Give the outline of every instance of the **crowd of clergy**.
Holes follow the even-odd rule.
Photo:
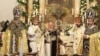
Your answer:
[[[0,56],[25,56],[23,55],[28,56],[55,56],[64,55],[67,53],[61,50],[62,48],[58,46],[63,45],[65,47],[66,47],[68,43],[63,42],[63,40],[61,38],[66,35],[68,38],[68,36],[73,39],[72,44],[73,42],[72,47],[73,51],[71,52],[73,52],[72,56],[100,56],[100,33],[98,27],[95,23],[95,22],[94,18],[90,18],[92,17],[86,19],[86,22],[88,23],[83,23],[80,16],[74,18],[74,24],[71,25],[71,29],[67,30],[67,34],[65,34],[65,32],[62,26],[59,30],[59,26],[57,29],[55,22],[51,21],[50,21],[46,23],[44,28],[46,29],[42,30],[40,26],[41,25],[39,21],[39,17],[38,16],[34,17],[32,17],[32,21],[31,19],[32,24],[28,26],[25,25],[27,24],[21,23],[23,22],[18,19],[20,17],[15,16],[13,20],[11,22],[7,21],[5,23],[3,22],[0,23]],[[68,41],[67,38],[66,41]],[[65,51],[67,50],[65,49],[64,49]],[[67,51],[69,51],[68,49]]]

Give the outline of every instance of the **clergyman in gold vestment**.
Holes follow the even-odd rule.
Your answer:
[[[5,50],[6,51],[4,51],[6,55],[14,54],[19,53],[19,54],[22,53],[27,53],[28,51],[27,37],[26,34],[27,32],[24,27],[20,20],[16,21],[18,20],[13,20],[10,24],[5,33],[4,34],[4,43],[5,47],[4,45]],[[17,26],[17,28],[15,27]],[[19,25],[17,25],[17,24],[18,24]]]
[[[80,55],[87,56],[100,56],[99,52],[100,52],[99,48],[100,44],[99,45],[100,42],[98,34],[100,34],[98,32],[98,28],[95,24],[94,26],[94,21],[95,20],[91,19],[86,20],[88,21],[87,25],[88,25],[86,29],[82,39],[81,40],[78,50],[78,54]]]
[[[21,20],[20,22],[21,14],[22,16],[21,9],[19,6],[16,6],[13,10],[14,19],[12,20],[7,29],[5,33],[4,31],[3,38],[3,48],[2,46],[3,51],[2,49],[3,53],[4,53],[9,56],[11,56],[13,54],[18,54],[18,52],[20,56],[23,56],[23,53],[27,53],[28,51],[27,39],[26,32],[27,34],[25,27],[22,22]]]

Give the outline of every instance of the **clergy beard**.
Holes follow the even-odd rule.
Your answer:
[[[52,32],[54,30],[52,29],[48,29],[49,32]]]
[[[80,27],[81,25],[82,24],[78,25],[80,24],[76,24],[77,27]]]
[[[20,17],[14,17],[14,20],[19,20]]]
[[[88,24],[88,27],[91,27],[92,25],[93,24]]]

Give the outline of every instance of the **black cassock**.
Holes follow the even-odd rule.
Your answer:
[[[49,38],[46,34],[45,38],[46,37],[45,43],[50,43],[51,48],[50,53],[51,51],[51,56],[56,56],[57,52],[57,35],[58,35],[56,30],[54,31],[47,31],[49,36]],[[50,41],[47,40],[50,39]]]
[[[53,31],[48,34],[53,37],[54,35],[55,39],[51,41],[51,56],[56,56],[57,50],[57,31]]]

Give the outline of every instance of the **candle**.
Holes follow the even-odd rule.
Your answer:
[[[44,15],[42,15],[42,21],[44,21]]]
[[[87,17],[86,12],[84,16],[85,16],[84,20],[85,19],[87,18],[86,15]]]
[[[46,12],[47,12],[45,8],[45,14],[46,16]]]
[[[33,18],[35,16],[35,12],[33,12],[32,15]]]
[[[39,22],[41,22],[42,16],[40,14],[39,18]]]
[[[38,15],[38,9],[36,9],[36,15]]]
[[[72,7],[72,15],[74,15],[74,9]]]

